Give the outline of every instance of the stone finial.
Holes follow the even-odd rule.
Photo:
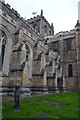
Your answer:
[[[54,35],[54,27],[52,22],[51,24],[51,28],[53,32]]]
[[[43,16],[43,10],[41,10],[41,16]]]
[[[51,23],[51,27],[53,28],[53,23]]]
[[[75,27],[80,26],[79,20],[77,20],[77,23]]]

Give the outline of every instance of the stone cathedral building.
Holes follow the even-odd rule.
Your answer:
[[[76,25],[74,29],[70,31],[62,31],[54,35],[54,28],[53,24],[50,25],[48,21],[46,19],[43,14],[43,10],[41,10],[41,14],[33,18],[26,20],[22,17],[20,15],[17,11],[12,8],[9,4],[5,4],[5,0],[0,0],[0,86],[1,86],[8,91],[11,86],[20,85],[21,87],[21,91],[25,91],[30,93],[35,92],[42,92],[44,93],[64,91],[67,90],[67,91],[80,90],[80,24],[78,20]]]

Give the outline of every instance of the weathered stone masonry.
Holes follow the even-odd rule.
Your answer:
[[[11,8],[9,4],[5,4],[5,2],[4,1],[0,2],[0,84],[3,86],[7,86],[9,87],[18,84],[21,86],[21,90],[25,92],[25,90],[31,94],[31,92],[40,92],[47,93],[55,91],[57,92],[61,91],[70,90],[79,90],[80,88],[80,36],[80,24],[78,20],[74,30],[71,30],[69,33],[68,31],[60,32],[54,35],[54,27],[52,23],[50,25],[43,15],[43,10],[41,10],[41,14],[36,17],[25,20],[21,17],[19,13],[12,8]]]

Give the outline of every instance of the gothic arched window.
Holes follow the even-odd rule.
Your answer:
[[[2,59],[2,64],[3,66],[4,57],[6,44],[6,40],[4,39],[2,42],[2,49],[1,53]]]
[[[59,42],[54,42],[53,49],[54,52],[59,52]]]
[[[69,64],[68,67],[68,76],[71,77],[73,76],[73,69],[71,64]]]
[[[34,24],[33,27],[36,31],[38,27],[37,24]]]
[[[0,72],[2,70],[4,59],[5,54],[6,42],[6,36],[4,32],[2,31],[0,31]]]

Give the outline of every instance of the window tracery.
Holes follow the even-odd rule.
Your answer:
[[[5,35],[4,31],[0,30],[0,71],[1,71],[3,66],[5,53],[6,45],[6,33]]]

